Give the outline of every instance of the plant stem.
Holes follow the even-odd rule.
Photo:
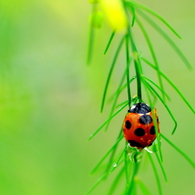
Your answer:
[[[130,86],[129,79],[130,81],[129,70],[130,61],[129,54],[129,36],[127,33],[126,38],[126,72],[127,86],[128,100],[129,106],[130,108],[131,102],[131,95]]]
[[[87,58],[86,63],[88,66],[91,62],[93,49],[94,39],[94,32],[95,34],[94,30],[95,31],[93,27],[93,22],[90,23],[89,36],[89,40],[88,47]],[[95,3],[92,7],[92,13],[94,13],[96,9],[96,5]]]
[[[138,53],[133,39],[132,36],[131,29],[132,28],[128,27],[128,33],[130,38],[130,42],[131,44],[133,57],[135,69],[136,74],[137,78],[137,95],[139,102],[142,102],[142,93],[141,78],[142,70],[140,65],[140,61],[138,57]]]

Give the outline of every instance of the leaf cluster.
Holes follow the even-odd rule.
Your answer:
[[[145,20],[153,27],[172,48],[190,71],[192,68],[189,62],[185,56],[169,36],[158,24],[154,22],[153,18],[157,18],[167,28],[180,39],[182,38],[165,19],[152,10],[145,6],[134,1],[129,1],[123,1],[128,21],[128,25],[126,30],[116,49],[108,74],[103,94],[101,106],[101,113],[104,110],[111,78],[115,69],[116,64],[122,48],[124,47],[126,52],[126,58],[124,64],[124,72],[114,94],[109,99],[112,106],[108,118],[89,138],[90,141],[99,131],[103,129],[107,130],[112,119],[120,113],[124,109],[133,105],[138,102],[148,102],[152,109],[155,107],[156,101],[160,101],[167,111],[174,124],[171,133],[173,135],[177,128],[177,121],[172,110],[169,107],[168,102],[171,98],[164,88],[164,82],[167,82],[183,101],[190,110],[195,113],[194,109],[190,104],[182,93],[166,74],[162,72],[150,37],[142,21]],[[125,177],[126,181],[123,192],[120,194],[136,194],[136,186],[139,187],[143,194],[151,194],[149,190],[143,182],[138,176],[138,173],[140,165],[140,157],[146,153],[152,167],[158,188],[158,194],[163,195],[159,174],[156,167],[159,166],[166,183],[167,181],[166,172],[163,165],[163,153],[161,149],[161,142],[162,140],[166,142],[187,160],[192,167],[195,168],[195,163],[180,149],[163,134],[156,131],[157,139],[151,148],[152,152],[146,148],[146,152],[131,148],[126,141],[125,146],[121,148],[119,145],[123,137],[121,128],[114,144],[106,153],[93,170],[92,174],[102,171],[103,166],[105,169],[101,177],[87,193],[89,194],[116,169],[118,169],[118,174],[115,178],[108,194],[113,194],[120,180]],[[145,38],[152,60],[148,60],[144,55],[140,56],[136,45],[136,41],[133,36],[133,27],[137,25]],[[158,83],[152,80],[144,74],[143,69],[145,65],[155,71],[158,79]],[[113,31],[109,39],[104,52],[104,56],[108,52],[113,40],[117,33]],[[126,88],[127,98],[123,101],[119,103],[119,97]],[[132,97],[131,90],[131,86],[136,84],[137,88],[137,94]],[[92,52],[91,54],[92,39],[90,39],[88,59],[91,59]],[[154,153],[158,163],[157,166],[154,162],[153,155],[150,153]],[[133,67],[135,71],[135,75],[131,75],[131,70]],[[90,34],[91,38],[93,35],[93,29],[91,27]],[[143,89],[146,93],[146,98],[143,98]]]

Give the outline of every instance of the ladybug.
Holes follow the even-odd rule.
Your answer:
[[[156,124],[157,126],[158,132],[160,132],[159,125],[159,121],[158,117],[156,113],[156,108],[152,111],[150,107],[147,104],[143,103],[138,103],[134,105],[128,110],[128,111],[127,115],[126,115],[122,126],[125,139],[129,143],[131,147],[137,147],[138,149],[142,149],[146,147],[151,146],[153,142],[156,138],[156,133],[154,120],[156,120]]]

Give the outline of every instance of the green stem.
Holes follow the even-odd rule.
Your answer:
[[[130,80],[129,71],[130,60],[129,55],[129,37],[127,33],[126,38],[126,72],[127,86],[128,100],[129,106],[130,108],[131,102],[131,94],[129,80]]]
[[[88,47],[87,58],[86,63],[88,66],[91,62],[93,49],[94,37],[94,33],[93,22],[90,23],[89,36],[89,40]],[[96,5],[95,3],[92,7],[92,13],[94,13],[96,9]]]
[[[133,53],[133,57],[135,69],[137,80],[137,95],[140,103],[142,100],[142,93],[141,78],[142,71],[139,58],[138,59],[138,54],[134,41],[132,37],[132,35],[130,27],[128,28],[128,32],[130,39],[130,41]]]

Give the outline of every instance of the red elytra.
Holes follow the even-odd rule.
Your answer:
[[[137,147],[138,149],[142,149],[151,145],[156,138],[156,133],[154,120],[156,120],[156,124],[157,126],[158,132],[160,132],[159,123],[158,117],[156,113],[156,109],[155,108],[152,112],[151,109],[147,104],[143,103],[139,103],[134,105],[133,105],[125,117],[122,127],[123,127],[123,131],[125,139],[129,142],[130,146],[133,147]]]

